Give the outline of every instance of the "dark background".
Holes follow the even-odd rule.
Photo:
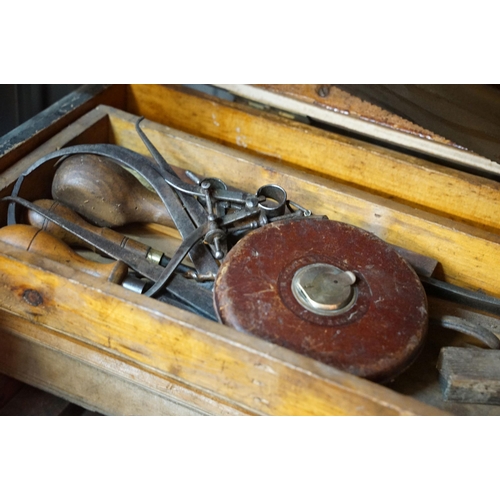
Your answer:
[[[24,122],[80,86],[79,84],[0,84],[0,137]]]

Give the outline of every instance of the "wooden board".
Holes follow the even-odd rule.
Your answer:
[[[485,135],[480,126],[471,127],[471,113],[476,123],[478,111],[470,103],[467,110],[463,105],[464,97],[478,94],[479,86],[487,97],[499,99],[495,92],[483,85],[469,86],[464,85],[434,86],[402,85],[389,86],[367,85],[255,85],[217,84],[220,88],[254,102],[313,119],[317,122],[336,127],[381,143],[407,149],[413,152],[433,157],[440,161],[451,162],[466,168],[489,174],[500,174],[499,159],[497,155],[484,157],[484,148],[476,148],[478,135],[482,140]],[[435,96],[426,108],[419,107],[423,92],[422,87],[452,87],[454,92],[459,94],[453,107],[456,112],[453,122],[447,115],[436,124],[436,110],[450,104],[450,96],[445,100],[445,92]],[[489,110],[489,129],[494,125],[494,111]],[[385,104],[389,101],[398,105],[381,108],[373,104],[381,103]],[[404,88],[400,95],[395,92],[391,93],[388,87]],[[494,135],[489,137],[490,151],[494,143]],[[475,106],[489,102],[483,97],[482,102],[474,101]],[[317,94],[321,87],[325,96]],[[411,102],[416,97],[417,103]],[[466,87],[470,90],[459,90]],[[427,113],[424,120],[422,114]]]
[[[15,316],[3,313],[0,331],[0,366],[2,371],[24,382],[68,400],[91,411],[112,415],[179,415],[186,416],[209,415],[238,415],[247,414],[220,402],[217,398],[204,396],[197,391],[190,390],[170,377],[163,377],[109,353],[58,333]]]
[[[324,214],[335,220],[340,220],[373,232],[387,242],[424,254],[440,262],[444,278],[455,284],[485,291],[500,297],[500,271],[496,270],[496,263],[500,255],[500,237],[479,229],[403,205],[399,203],[286,166],[279,162],[259,158],[254,155],[213,143],[149,121],[144,121],[142,127],[166,159],[174,165],[191,170],[203,177],[220,177],[233,186],[255,191],[263,184],[278,184],[286,189],[289,198],[319,214]],[[122,111],[113,111],[108,108],[112,135],[115,142],[147,155],[147,151],[134,130],[134,117]]]
[[[346,120],[351,119],[353,131],[356,131],[356,122],[359,128],[360,120],[379,125],[378,130],[388,129],[412,135],[419,138],[444,144],[454,146],[453,142],[400,116],[344,91],[338,85],[326,84],[257,84],[255,85],[222,85],[223,88],[234,90],[236,95],[243,95],[244,92],[257,91],[261,92],[267,97],[266,101],[271,106],[273,95],[291,98],[295,103],[296,111],[303,104],[313,105],[317,108],[329,111],[331,114],[323,114],[326,118],[331,117],[329,121],[323,121],[335,126],[335,117],[339,115],[344,116]],[[302,107],[302,114],[313,119],[309,111],[316,109],[308,107]]]
[[[12,131],[0,138],[0,172],[4,171],[14,162],[19,160],[49,139],[56,133],[61,131],[68,125],[92,109],[98,104],[104,103],[109,105],[121,107],[125,105],[125,85],[82,85],[79,89],[73,92]]]
[[[385,109],[406,117],[445,136],[464,147],[496,162],[500,162],[500,155],[498,149],[498,139],[500,135],[500,124],[499,120],[500,104],[500,91],[493,85],[455,85],[451,84],[443,85],[428,84],[422,85],[403,85],[341,85],[340,87],[350,93],[377,104]]]
[[[25,318],[52,330],[62,332],[74,339],[120,357],[161,375],[173,377],[189,387],[197,389],[206,396],[212,395],[250,413],[283,415],[398,414],[437,414],[439,411],[392,392],[380,386],[354,377],[269,343],[143,296],[137,295],[111,283],[99,284],[90,276],[31,254],[15,250],[8,245],[0,244],[0,277],[4,285],[0,290],[0,300],[3,309],[2,322],[7,313]],[[35,290],[43,299],[38,305],[29,304],[24,298],[25,290]],[[78,314],[74,313],[78,303]]]
[[[441,351],[438,363],[438,368],[440,372],[440,378],[444,399],[464,403],[500,404],[500,351],[475,348],[445,347]]]

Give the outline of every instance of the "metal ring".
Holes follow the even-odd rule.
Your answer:
[[[275,217],[283,215],[286,207],[287,193],[281,186],[275,185],[267,185],[260,187],[256,194],[257,197],[262,196],[266,197],[266,201],[258,203],[259,209],[266,214],[267,217]],[[274,202],[270,207],[264,204],[268,200],[272,200]]]

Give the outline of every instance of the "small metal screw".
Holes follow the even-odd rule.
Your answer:
[[[331,85],[327,84],[327,85],[322,84],[324,85],[320,85],[316,88],[316,92],[320,97],[325,98],[329,95]]]
[[[194,173],[188,170],[186,170],[185,173],[187,177],[195,183],[195,184],[200,185],[201,181]]]
[[[23,298],[26,302],[32,306],[36,307],[41,305],[42,303],[43,305],[43,298],[41,294],[37,291],[33,289],[26,289],[23,294]]]
[[[218,236],[217,235],[214,239],[213,243],[215,248],[214,257],[215,259],[219,260],[223,259],[224,255],[224,254],[221,249],[220,244],[220,240],[222,239]]]

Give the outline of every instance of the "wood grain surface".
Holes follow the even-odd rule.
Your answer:
[[[332,219],[348,223],[372,232],[385,241],[431,257],[440,262],[442,277],[452,283],[474,289],[480,289],[500,297],[500,271],[496,272],[496,263],[500,255],[500,237],[480,229],[439,216],[375,195],[293,167],[233,148],[229,148],[146,120],[141,126],[167,160],[178,167],[191,170],[201,177],[220,177],[232,186],[254,192],[261,186],[267,184],[278,184],[286,190],[290,199],[312,210],[315,214],[326,215]],[[135,117],[123,111],[108,109],[113,139],[119,144],[147,155],[147,151],[134,130]]]
[[[46,328],[62,332],[79,341],[106,351],[161,375],[171,376],[208,397],[212,394],[248,412],[268,415],[439,414],[439,410],[404,397],[375,384],[347,374],[269,343],[143,296],[139,296],[110,283],[98,286],[92,277],[62,265],[25,252],[16,251],[7,245],[0,244],[0,277],[4,285],[0,290],[0,299],[6,312],[25,318]],[[26,289],[36,290],[43,300],[36,306],[25,301],[23,296]]]
[[[192,390],[170,376],[162,376],[116,355],[73,337],[65,335],[4,311],[0,331],[0,363],[1,371],[40,389],[65,399],[92,412],[97,412],[109,415],[174,415],[187,416],[210,415],[244,415],[248,414],[222,401],[214,395],[204,395],[198,390]],[[22,388],[24,384],[9,377],[3,377]]]
[[[338,85],[341,89],[399,115],[448,138],[456,143],[461,145],[496,162],[500,161],[499,143],[500,133],[500,91],[493,86],[485,85],[352,85]]]
[[[489,349],[457,347],[445,347],[441,351],[438,363],[441,384],[444,399],[463,403],[500,404],[500,350]]]
[[[177,88],[158,86],[131,86],[129,90],[129,108],[134,114],[143,115],[157,122],[234,147],[241,151],[258,153],[283,165],[292,165],[299,169],[319,174],[323,178],[339,181],[344,185],[356,186],[366,191],[441,215],[454,220],[463,221],[490,231],[500,232],[500,220],[496,215],[500,206],[500,190],[497,182],[479,177],[333,133],[324,131],[292,120],[212,97],[203,96]]]
[[[383,108],[360,98],[346,91],[342,90],[339,86],[330,84],[259,84],[254,87],[290,97],[296,100],[320,106],[330,111],[347,115],[382,125],[402,132],[411,134],[448,145],[453,145],[453,142],[413,122]]]
[[[338,132],[342,135],[357,137],[367,142],[382,145],[387,148],[429,158],[433,161],[488,177],[494,176],[497,180],[500,175],[500,164],[468,149],[459,142],[450,141],[406,119],[341,90],[334,85],[264,85],[219,84],[217,86],[237,96],[237,100],[246,102],[253,107],[268,109],[273,113],[311,123],[317,127]]]

